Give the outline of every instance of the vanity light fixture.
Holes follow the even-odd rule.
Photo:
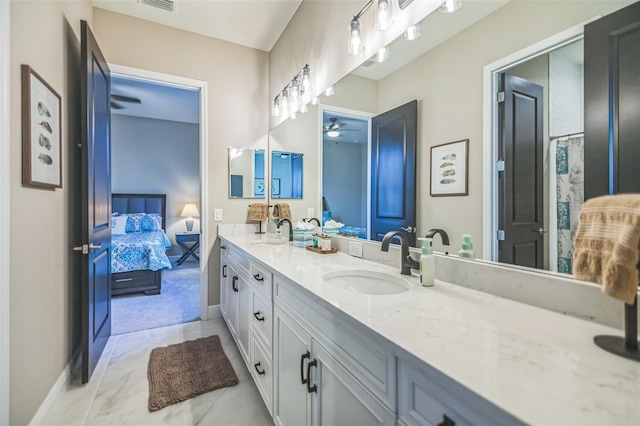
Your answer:
[[[393,0],[374,0],[375,5],[374,10],[374,29],[383,31],[388,29],[392,27],[394,23],[393,18]]]
[[[310,69],[308,64],[303,68],[302,73],[301,84],[303,92],[307,93],[312,89],[311,85],[310,74]]]
[[[379,49],[375,57],[375,61],[380,63],[385,61],[389,59],[390,55],[389,49],[388,47],[384,47],[380,49]]]
[[[462,4],[462,0],[445,0],[439,10],[443,13],[450,13],[454,12],[459,8],[460,8]]]
[[[279,100],[279,96],[276,96],[273,101],[272,111],[272,115],[275,117],[279,117],[281,113]]]
[[[410,41],[414,40],[420,37],[421,35],[421,29],[419,24],[418,24],[410,26],[404,33],[404,36],[405,40]]]
[[[276,97],[274,98],[272,108],[272,114],[274,117],[287,116],[290,112],[295,113],[299,108],[300,102],[305,102],[302,98],[303,95],[307,94],[307,102],[311,92],[310,68],[307,63],[292,79]]]
[[[283,115],[288,115],[289,109],[289,101],[288,92],[286,88],[281,92],[281,95],[280,108]]]
[[[350,32],[348,49],[348,53],[353,55],[357,55],[363,52],[365,48],[361,31],[361,27],[359,21],[355,17],[350,23]]]
[[[330,86],[329,86],[325,89],[324,94],[326,96],[330,96],[334,95],[335,91],[334,86],[332,85]]]

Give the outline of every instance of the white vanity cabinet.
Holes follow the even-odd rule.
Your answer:
[[[395,425],[395,392],[391,401],[381,401],[367,384],[371,379],[371,371],[375,372],[378,365],[363,365],[354,369],[354,362],[338,344],[321,333],[307,321],[316,319],[321,330],[327,320],[316,316],[321,312],[308,310],[310,301],[295,293],[293,284],[276,275],[274,279],[275,302],[274,307],[274,368],[276,381],[274,385],[274,417],[276,424],[286,426],[309,425]],[[395,374],[395,361],[393,355],[388,352],[388,364],[391,375]],[[395,389],[395,376],[381,387]],[[333,336],[342,341],[344,330],[334,330]],[[356,356],[371,348],[358,347],[352,355]],[[355,336],[348,336],[356,345],[362,342]],[[360,372],[368,369],[370,373],[359,376]],[[383,374],[383,382],[388,375]]]

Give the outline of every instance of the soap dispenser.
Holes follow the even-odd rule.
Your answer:
[[[434,286],[435,276],[435,264],[433,255],[432,244],[432,238],[417,238],[422,241],[422,244],[420,262],[420,277],[421,285],[425,287],[430,287]]]
[[[467,234],[463,234],[463,241],[461,250],[458,253],[459,257],[464,258],[470,259],[474,259],[475,258],[475,254],[473,249],[473,245],[471,242],[471,235]]]

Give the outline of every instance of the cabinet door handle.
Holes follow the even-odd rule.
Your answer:
[[[259,312],[254,312],[254,317],[259,321],[264,321],[265,319],[265,317],[264,316],[260,317],[260,312],[258,311]]]
[[[222,269],[223,275],[223,277],[227,277],[227,273],[226,271],[227,265],[223,265],[223,271]]]
[[[265,375],[265,373],[264,369],[260,370],[259,368],[261,364],[259,361],[258,363],[254,364],[254,367],[256,371],[259,375]]]
[[[232,288],[234,292],[239,292],[237,284],[238,276],[234,276],[232,279]]]
[[[259,273],[254,275],[253,274],[254,279],[258,281],[262,282],[264,281],[264,277],[261,277]]]
[[[312,367],[317,367],[317,361],[315,358],[314,360],[309,362],[307,365],[307,389],[308,393],[313,393],[313,392],[317,393],[317,385],[315,385],[311,386],[311,375],[310,377]]]
[[[438,422],[437,426],[455,426],[455,422],[450,418],[446,415],[443,415],[443,419],[439,424]]]
[[[304,378],[304,360],[306,359],[310,359],[310,353],[308,350],[306,353],[301,356],[300,372],[301,376],[301,381],[303,385],[306,384],[307,384],[307,379]]]

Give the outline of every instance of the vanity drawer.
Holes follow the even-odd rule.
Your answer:
[[[398,425],[424,425],[455,424],[455,426],[477,424],[498,424],[521,425],[522,422],[451,379],[436,371],[425,367],[407,359],[400,359],[398,361]]]
[[[271,353],[272,329],[272,312],[270,303],[266,302],[262,296],[258,293],[252,291],[252,305],[251,320],[254,332],[262,339],[269,354]]]
[[[270,357],[266,355],[268,353],[262,346],[257,339],[252,338],[251,343],[251,357],[250,370],[259,391],[268,409],[270,414],[272,414],[272,392],[273,374]]]
[[[254,288],[258,289],[269,301],[272,300],[271,294],[272,282],[272,275],[270,271],[254,262],[250,262],[250,281]]]

